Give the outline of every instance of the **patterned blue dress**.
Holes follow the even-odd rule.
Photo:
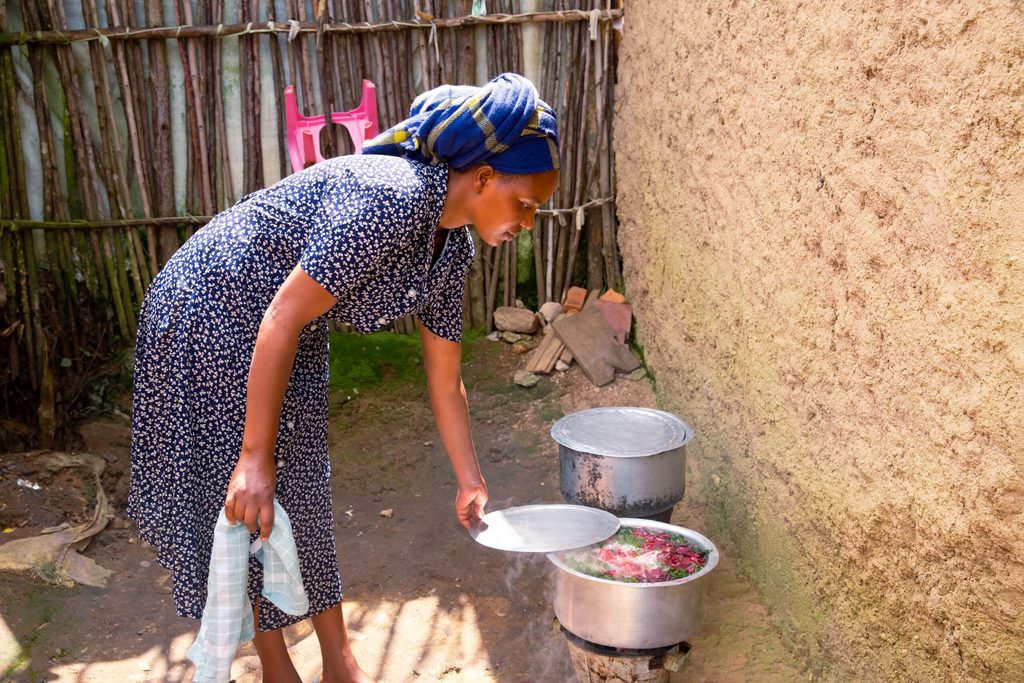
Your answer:
[[[292,520],[304,584],[310,600],[310,616],[335,606],[342,598],[334,541],[327,436],[328,400],[328,317],[342,321],[367,334],[413,312],[424,326],[445,339],[460,341],[465,278],[473,257],[473,244],[467,228],[447,230],[442,253],[434,260],[435,234],[446,197],[448,168],[390,156],[361,155],[329,159],[248,196],[195,233],[165,266],[146,293],[138,326],[133,403],[132,470],[127,514],[137,521],[142,538],[156,547],[159,561],[173,573],[174,600],[180,616],[202,617],[214,528],[242,442],[248,373],[259,325],[271,300],[296,263],[339,300],[329,313],[303,328],[281,415],[276,450],[278,499]],[[262,601],[258,629],[277,629],[299,620]],[[250,598],[256,599],[262,582],[260,565],[250,562]]]

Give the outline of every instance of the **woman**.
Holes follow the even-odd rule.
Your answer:
[[[220,511],[266,538],[273,527],[273,499],[277,499],[291,520],[310,611],[300,618],[287,615],[268,602],[260,603],[261,567],[251,559],[249,590],[258,631],[254,641],[267,681],[299,681],[279,629],[306,616],[311,617],[323,654],[323,681],[371,681],[352,656],[341,611],[341,586],[334,546],[327,439],[328,317],[344,321],[366,334],[406,314],[417,314],[433,413],[457,480],[456,516],[467,529],[482,515],[488,494],[471,437],[465,391],[459,374],[463,288],[474,250],[466,225],[473,225],[483,242],[496,245],[531,227],[536,209],[551,198],[558,180],[557,120],[527,79],[506,73],[481,88],[443,86],[418,97],[407,120],[366,144],[361,155],[327,160],[248,196],[201,229],[175,254],[152,284],[140,313],[135,372],[131,485],[128,514],[137,521],[142,538],[157,547],[159,561],[173,572],[175,606],[180,615],[199,618],[203,611],[214,524]]]

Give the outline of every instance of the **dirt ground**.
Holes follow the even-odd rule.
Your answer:
[[[364,667],[383,683],[417,681],[531,683],[574,681],[565,641],[553,628],[549,566],[542,556],[508,554],[479,546],[457,525],[453,512],[455,483],[434,427],[423,385],[394,381],[357,396],[333,395],[331,432],[335,523],[345,594],[345,611],[356,653]],[[106,589],[53,587],[25,574],[0,573],[0,664],[3,681],[124,682],[192,680],[186,655],[199,623],[175,616],[168,573],[156,564],[153,550],[137,539],[132,525],[117,517],[84,553],[115,573]],[[520,359],[503,344],[482,340],[472,343],[464,369],[472,409],[475,439],[492,497],[489,509],[543,502],[562,502],[558,489],[557,449],[549,436],[550,425],[565,412],[602,405],[656,405],[651,383],[620,378],[607,388],[595,389],[576,366],[527,390],[513,385],[510,379]],[[808,680],[773,628],[765,607],[724,546],[722,561],[711,577],[707,621],[695,637],[688,665],[671,680],[728,682]],[[88,517],[93,493],[74,489],[72,474],[40,475],[24,458],[5,457],[0,490],[3,541],[35,534],[41,527]],[[102,485],[121,514],[127,489],[130,432],[126,416],[117,414],[82,426],[83,449],[108,461]],[[319,671],[319,650],[307,621],[286,631],[291,653],[305,681]],[[250,645],[242,648],[232,670],[238,683],[260,681],[258,661]],[[672,522],[704,532],[703,512],[685,499],[674,510]],[[17,477],[45,479],[39,493],[15,486]],[[394,510],[391,519],[379,515],[384,509]]]

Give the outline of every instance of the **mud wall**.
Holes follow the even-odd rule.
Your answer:
[[[951,6],[932,2],[779,3],[627,1],[618,78],[615,134],[621,250],[640,343],[657,380],[659,401],[695,425],[688,493],[703,499],[725,551],[736,554],[766,596],[775,619],[810,668],[833,680],[1020,680],[1024,669],[1024,261],[1024,7],[985,0]]]

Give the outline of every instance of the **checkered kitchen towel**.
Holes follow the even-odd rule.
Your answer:
[[[266,543],[257,540],[250,545],[250,532],[241,523],[231,524],[222,509],[215,528],[208,580],[208,592],[199,633],[187,656],[196,666],[195,683],[227,683],[230,679],[230,667],[239,646],[254,637],[253,613],[247,592],[248,578],[248,555],[253,553],[263,566],[264,579],[262,595],[286,613],[299,616],[308,612],[308,601],[302,582],[294,538],[289,518],[279,503],[274,500],[274,527]]]

